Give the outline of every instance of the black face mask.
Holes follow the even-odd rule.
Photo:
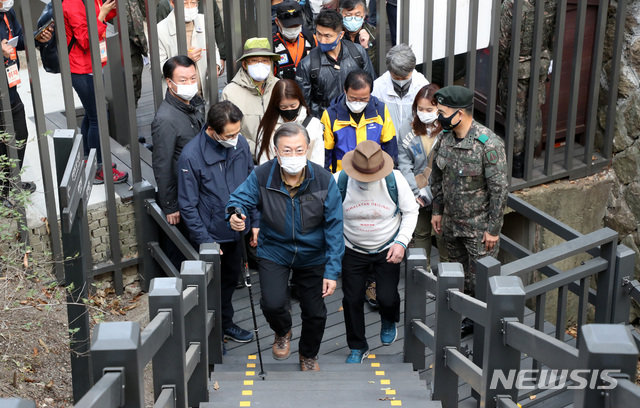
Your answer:
[[[458,114],[461,110],[456,110],[453,114],[448,117],[444,117],[441,112],[438,116],[438,121],[444,130],[449,131],[453,130],[456,127],[460,124],[461,120],[461,118],[457,123],[453,124],[452,125],[452,120],[454,116]]]
[[[410,79],[403,85],[402,85],[397,81],[392,79],[392,83],[394,88],[394,90],[399,97],[402,98],[407,94],[410,88],[411,84],[411,79]]]
[[[279,109],[279,113],[282,118],[287,122],[293,121],[298,116],[300,109],[301,105],[300,104],[297,108],[293,109],[285,110]]]

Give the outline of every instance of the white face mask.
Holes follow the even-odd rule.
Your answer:
[[[191,22],[195,20],[198,14],[198,8],[197,6],[192,8],[186,8],[185,6],[184,10],[185,22]]]
[[[365,109],[368,104],[368,102],[364,102],[360,101],[353,102],[348,100],[346,100],[346,105],[351,112],[354,113],[360,113]]]
[[[5,0],[0,8],[0,11],[3,12],[7,12],[12,8],[14,4],[14,0]]]
[[[283,36],[286,40],[291,41],[291,42],[297,40],[302,30],[302,26],[300,25],[301,26],[296,26],[288,28],[286,27],[281,27],[281,32]]]
[[[425,124],[430,124],[434,122],[437,118],[438,116],[437,111],[429,112],[425,112],[419,111],[418,110],[417,115],[420,121]]]
[[[217,139],[216,139],[223,147],[228,148],[235,148],[235,147],[237,144],[238,140],[238,136],[234,137],[235,138],[225,140]]]
[[[307,160],[306,156],[297,156],[287,157],[279,156],[280,160],[280,165],[283,170],[287,173],[291,175],[295,175],[300,173],[307,164]]]
[[[198,83],[190,84],[177,84],[171,80],[171,82],[178,88],[174,92],[176,95],[184,100],[189,101],[197,94],[198,90]]]
[[[255,81],[260,82],[264,81],[268,76],[271,70],[271,64],[258,63],[256,64],[248,65],[247,68],[249,76]]]

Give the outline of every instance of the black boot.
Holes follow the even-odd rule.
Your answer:
[[[524,153],[513,154],[512,173],[512,177],[515,178],[523,178],[524,176]]]

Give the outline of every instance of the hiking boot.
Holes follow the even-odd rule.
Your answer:
[[[253,341],[253,333],[243,329],[238,326],[234,324],[224,330],[224,338],[240,343],[247,343]]]
[[[364,348],[366,349],[351,349],[350,355],[346,359],[345,363],[350,364],[361,364],[366,357],[368,356],[369,352],[368,348]]]
[[[128,173],[117,170],[115,167],[112,167],[112,174],[113,184],[117,184],[126,182],[128,178]],[[94,180],[94,184],[104,184],[104,177],[103,168],[100,168],[96,173]]]
[[[375,308],[379,307],[378,306],[376,295],[376,282],[370,282],[367,287],[365,291],[365,298],[371,307]]]
[[[277,360],[283,360],[288,358],[290,354],[290,342],[292,334],[291,329],[283,336],[278,336],[276,333],[272,347],[273,358]]]
[[[300,355],[299,362],[300,360],[301,371],[319,371],[319,365],[317,361],[317,357],[309,358]]]
[[[381,324],[380,339],[382,344],[386,346],[390,345],[396,340],[397,336],[397,331],[395,322],[389,321],[385,319],[381,319]]]

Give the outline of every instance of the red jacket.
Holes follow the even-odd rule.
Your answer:
[[[75,42],[69,54],[70,66],[71,73],[78,74],[87,74],[92,73],[92,69],[87,21],[84,0],[66,0],[62,3],[67,43],[68,45],[73,37],[75,37]],[[100,8],[103,3],[102,0],[94,0],[96,12],[96,19],[98,26],[98,35],[100,40],[104,40],[106,32],[106,24],[97,20]],[[108,14],[106,20],[109,20],[115,16],[115,9]]]

